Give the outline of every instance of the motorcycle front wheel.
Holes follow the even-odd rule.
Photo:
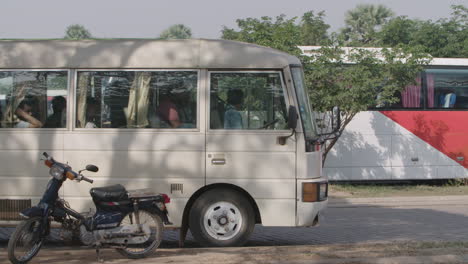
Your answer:
[[[147,257],[154,253],[159,246],[162,240],[163,230],[163,224],[160,216],[156,215],[144,210],[139,210],[138,213],[140,224],[149,226],[151,233],[147,238],[146,242],[139,244],[129,244],[124,248],[118,248],[117,251],[122,255],[128,258],[134,259],[143,258]],[[133,212],[128,214],[124,217],[120,223],[120,226],[128,224],[127,225],[136,224],[136,214],[137,213]]]
[[[10,261],[14,264],[21,264],[29,262],[39,251],[43,243],[44,239],[42,236],[40,228],[41,222],[41,217],[34,217],[20,222],[11,236],[8,243],[8,257]]]

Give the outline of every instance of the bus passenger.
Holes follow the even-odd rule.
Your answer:
[[[224,128],[227,129],[242,129],[243,127],[242,117],[239,111],[241,108],[243,101],[243,99],[244,95],[242,91],[238,89],[233,89],[235,90],[229,90],[228,93],[227,103],[228,103],[227,109],[224,115]]]
[[[160,102],[156,112],[158,116],[172,128],[176,128],[181,127],[182,123],[180,120],[178,111],[176,106],[172,101],[169,96],[169,94],[163,94],[161,97],[161,102]]]
[[[33,116],[32,111],[34,104],[33,100],[31,99],[23,99],[19,105],[18,106],[15,112],[16,116],[21,120],[14,126],[17,128],[38,128],[42,127],[43,124],[37,119]]]
[[[86,121],[85,128],[98,128],[97,124],[99,123],[100,111],[100,106],[97,100],[91,97],[88,97],[87,100],[86,117]]]
[[[52,100],[52,104],[53,114],[47,118],[47,119],[44,125],[45,128],[60,128],[65,127],[65,119],[66,99],[62,96],[55,96]]]

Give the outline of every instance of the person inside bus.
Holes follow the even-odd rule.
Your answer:
[[[61,128],[65,127],[66,105],[66,99],[62,96],[55,96],[52,100],[52,104],[53,114],[47,118],[45,123],[44,126],[46,128]]]
[[[240,112],[243,101],[244,95],[242,91],[238,89],[228,90],[228,95],[227,100],[228,106],[225,108],[227,109],[224,115],[224,128],[227,129],[242,129],[243,127],[242,117]]]
[[[95,99],[91,97],[88,97],[87,100],[86,117],[86,121],[85,128],[98,128],[100,113],[100,106],[99,102]]]
[[[452,89],[446,88],[444,89],[442,89],[441,94],[439,98],[439,103],[440,107],[445,108],[453,108],[455,104],[456,100],[456,94],[454,93]]]
[[[176,106],[171,98],[171,97],[170,93],[166,92],[166,93],[161,94],[161,99],[157,108],[156,111],[157,116],[169,126],[169,127],[174,128],[178,128],[182,126],[182,123],[180,119],[178,111]]]
[[[24,98],[20,103],[15,111],[15,115],[21,120],[14,126],[17,128],[39,128],[43,126],[42,122],[41,122],[33,116],[33,111],[35,104],[34,105],[34,100],[31,98]]]

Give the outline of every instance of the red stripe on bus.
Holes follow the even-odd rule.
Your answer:
[[[450,158],[466,168],[468,168],[468,111],[380,111],[380,112],[429,144],[446,155]]]

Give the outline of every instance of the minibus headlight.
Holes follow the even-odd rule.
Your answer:
[[[49,172],[50,176],[51,176],[58,180],[62,180],[64,172],[64,169],[62,167],[54,165],[54,166],[51,167]]]
[[[305,202],[314,202],[323,201],[327,199],[328,195],[328,183],[326,182],[316,183],[318,182],[307,182],[302,184],[302,201]]]

